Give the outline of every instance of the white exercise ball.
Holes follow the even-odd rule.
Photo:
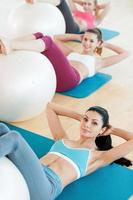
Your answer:
[[[1,76],[0,81],[0,120],[9,122],[26,120],[36,116],[42,112],[45,108],[46,104],[52,99],[55,93],[56,87],[56,77],[55,72],[52,65],[48,59],[43,55],[39,53],[35,52],[25,51],[15,51],[8,55],[0,55],[0,72]]]
[[[30,197],[28,187],[26,182],[22,175],[18,169],[8,158],[4,157],[0,158],[0,199],[3,200],[30,200]]]
[[[65,21],[63,16],[59,9],[53,5],[46,3],[36,3],[32,5],[28,4],[24,4],[19,6],[12,11],[9,15],[6,24],[7,22],[7,26],[8,30],[10,30],[9,36],[13,38],[37,32],[42,32],[45,34],[49,35],[60,34],[64,34],[65,32]]]
[[[0,0],[0,35],[8,36],[9,34],[9,29],[6,29],[6,25],[8,16],[12,9],[14,9],[19,6],[23,4],[24,0]]]

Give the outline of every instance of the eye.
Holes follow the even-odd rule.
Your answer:
[[[85,37],[84,40],[85,41],[89,40]]]
[[[90,42],[93,43],[95,41],[91,39]]]
[[[87,5],[87,2],[84,2],[83,5]]]
[[[96,126],[99,124],[96,122],[91,123]]]
[[[89,120],[85,117],[83,117],[83,120],[86,122]]]

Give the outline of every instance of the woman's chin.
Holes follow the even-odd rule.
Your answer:
[[[81,134],[81,136],[86,137],[91,137],[91,134],[90,133],[86,131],[82,131]]]

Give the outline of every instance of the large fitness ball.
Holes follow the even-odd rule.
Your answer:
[[[36,32],[42,32],[45,34],[49,35],[60,34],[64,34],[65,32],[65,21],[63,16],[59,9],[53,5],[46,3],[36,3],[32,5],[27,4],[23,4],[14,9],[9,15],[6,24],[7,22],[7,29],[10,30],[10,34],[9,36],[13,38]]]
[[[52,65],[48,59],[43,55],[39,53],[27,51],[15,51],[8,55],[0,55],[0,76],[1,74],[0,83],[0,120],[5,121],[11,122],[16,121],[21,121],[29,119],[38,115],[44,110],[47,103],[52,100],[55,93],[56,85],[56,77],[55,72]]]
[[[12,9],[14,9],[20,5],[25,1],[23,0],[3,0],[5,1],[0,0],[0,35],[8,36],[10,34],[10,30],[8,29],[7,29],[6,25],[8,16]]]
[[[30,197],[28,187],[25,181],[25,180],[20,172],[17,168],[10,160],[5,157],[1,157],[3,158],[0,158],[0,199],[3,200],[30,200]]]

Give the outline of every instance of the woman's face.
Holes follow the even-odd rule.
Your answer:
[[[82,120],[81,119],[80,130],[80,135],[86,137],[90,138],[94,138],[98,136],[98,135],[103,133],[104,132],[106,128],[104,128],[106,127],[102,128],[103,124],[103,120],[101,115],[95,111],[87,111],[84,116]]]
[[[83,35],[82,40],[82,46],[84,51],[89,53],[90,52],[95,52],[96,46],[97,48],[100,44],[100,42],[99,42],[96,34],[94,33],[87,32]]]
[[[83,7],[84,11],[90,11],[91,12],[95,10],[95,7],[94,0],[85,0],[87,1],[83,2]]]

